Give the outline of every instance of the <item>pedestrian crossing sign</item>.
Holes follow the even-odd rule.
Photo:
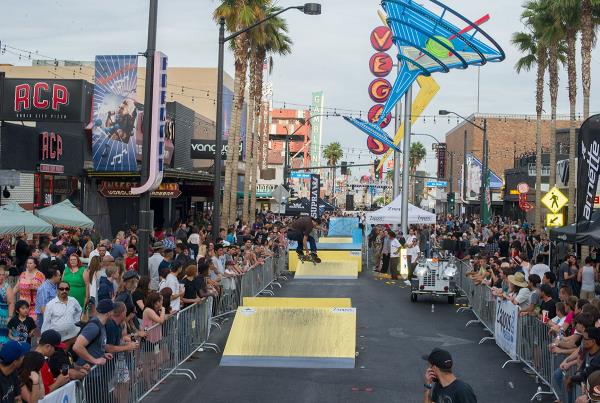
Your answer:
[[[556,214],[568,203],[568,199],[557,187],[553,187],[541,200],[541,201],[552,213]]]
[[[546,226],[549,227],[560,227],[564,226],[564,214],[560,213],[558,214],[547,214],[546,217]]]

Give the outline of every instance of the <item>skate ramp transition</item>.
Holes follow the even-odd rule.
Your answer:
[[[356,337],[356,309],[349,307],[298,307],[244,306],[238,308],[220,364],[222,366],[267,367],[307,368],[355,368]],[[268,301],[274,298],[263,298]]]
[[[316,265],[308,261],[298,264],[296,269],[294,278],[307,280],[324,279],[334,280],[337,279],[358,279],[358,267],[356,261],[344,261],[324,260]]]
[[[345,244],[349,244],[353,243],[353,241],[352,237],[335,237],[331,236],[333,237],[320,237],[318,241],[321,244],[329,244],[334,243]]]
[[[320,266],[329,262],[334,262],[355,263],[358,272],[362,271],[362,254],[361,250],[355,250],[350,247],[354,244],[327,244],[325,248],[319,248],[317,253],[322,262],[316,266]],[[289,271],[294,272],[303,264],[299,260],[298,256],[294,249],[290,249],[288,256],[288,263]],[[344,247],[348,249],[334,249],[335,246]],[[313,263],[306,261],[304,265],[308,264],[313,265]]]
[[[243,306],[256,307],[268,307],[291,308],[335,308],[352,307],[350,298],[294,298],[272,297],[243,297]]]

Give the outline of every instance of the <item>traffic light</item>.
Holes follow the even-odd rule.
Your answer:
[[[346,161],[342,161],[341,164],[341,174],[343,175],[347,175],[347,163]]]
[[[290,191],[290,198],[295,198],[297,197],[297,193],[295,189],[293,188],[292,188],[288,191]]]
[[[447,195],[448,212],[450,213],[454,213],[455,207],[455,193],[453,192],[449,192]]]

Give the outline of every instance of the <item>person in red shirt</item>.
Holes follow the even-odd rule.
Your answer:
[[[131,244],[130,244],[127,249],[127,255],[125,259],[125,267],[126,271],[138,271],[138,262],[137,249],[135,245]]]
[[[61,347],[61,336],[56,330],[49,329],[42,333],[35,351],[43,354],[46,359],[40,371],[46,395],[56,390],[70,381],[69,375],[64,375],[61,373],[56,379],[53,375],[50,369],[47,360],[55,353],[55,347]]]

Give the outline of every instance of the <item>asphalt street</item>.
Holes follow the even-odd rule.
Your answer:
[[[400,282],[376,279],[370,271],[361,274],[358,280],[287,280],[281,289],[275,287],[276,297],[350,297],[357,310],[357,356],[355,369],[304,369],[219,367],[220,355],[212,352],[202,352],[183,366],[194,371],[198,379],[193,381],[180,377],[169,377],[158,392],[153,392],[147,400],[151,402],[177,401],[182,402],[378,402],[422,402],[423,390],[423,374],[427,364],[420,358],[436,346],[450,350],[455,362],[455,372],[459,377],[472,385],[480,402],[528,402],[537,389],[535,379],[524,373],[520,364],[510,364],[504,369],[500,368],[508,358],[491,340],[479,345],[479,340],[487,335],[477,323],[465,328],[465,324],[475,317],[469,312],[457,313],[457,306],[449,305],[445,299],[430,299],[423,297],[416,303],[410,303],[409,289]],[[224,347],[231,320],[219,331],[212,332],[211,341]],[[549,398],[542,401],[553,401]]]

